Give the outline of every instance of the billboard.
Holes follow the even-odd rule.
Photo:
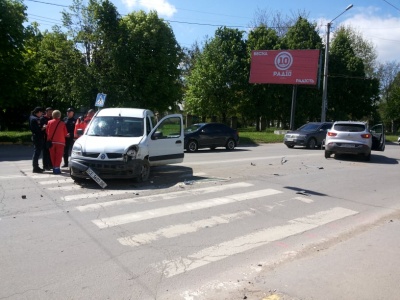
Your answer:
[[[286,84],[297,85],[317,85],[317,80],[318,72],[319,50],[253,50],[251,56],[250,83]]]

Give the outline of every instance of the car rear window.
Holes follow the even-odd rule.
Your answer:
[[[334,126],[334,130],[346,132],[361,132],[365,131],[366,128],[365,125],[361,124],[335,124]]]

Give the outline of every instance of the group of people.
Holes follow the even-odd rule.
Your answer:
[[[68,108],[66,117],[61,121],[61,112],[50,107],[46,107],[45,111],[42,107],[36,107],[31,113],[29,120],[29,125],[32,132],[32,138],[34,149],[32,160],[33,169],[33,173],[41,173],[52,170],[54,174],[61,174],[61,162],[64,160],[63,168],[68,166],[68,160],[75,140],[78,136],[77,129],[84,129],[95,113],[94,109],[90,109],[85,117],[75,118],[75,112],[73,108]],[[39,165],[39,159],[42,153],[43,169]]]

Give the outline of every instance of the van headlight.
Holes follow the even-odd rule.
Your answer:
[[[127,161],[136,159],[138,152],[138,147],[136,146],[131,146],[126,152],[123,157],[124,157],[124,161]]]
[[[80,144],[74,143],[71,153],[71,156],[82,156],[82,146]]]

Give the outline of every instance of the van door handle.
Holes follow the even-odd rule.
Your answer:
[[[177,144],[181,144],[183,142],[181,140],[177,140],[176,143]]]

